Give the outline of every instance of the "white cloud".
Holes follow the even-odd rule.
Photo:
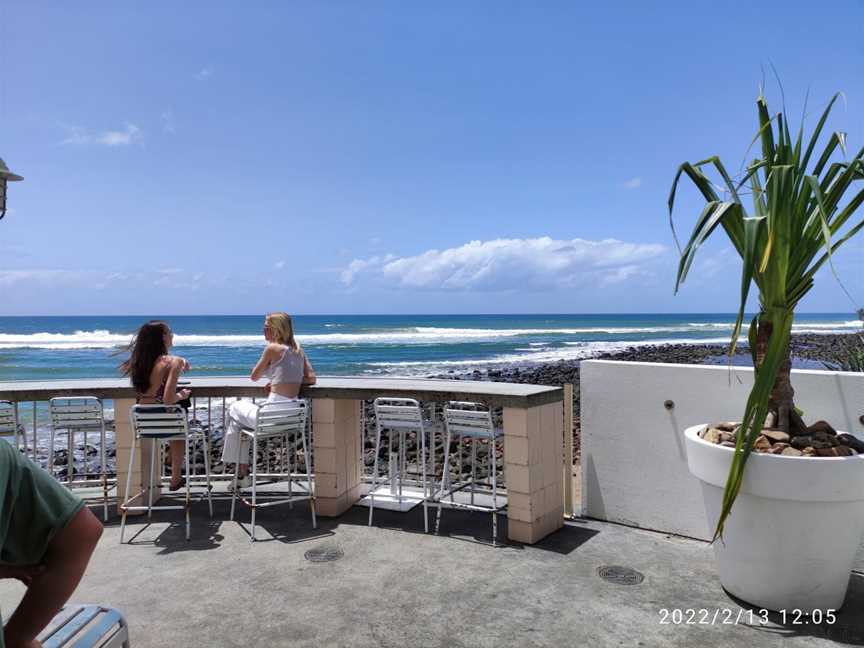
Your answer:
[[[286,261],[282,260],[278,261],[274,264],[274,269],[279,270],[283,269],[286,265]]]
[[[642,176],[636,176],[624,182],[624,188],[631,190],[639,188],[642,184]]]
[[[198,81],[203,81],[209,78],[213,75],[214,71],[213,66],[206,66],[200,70],[195,76]]]
[[[60,124],[60,127],[66,131],[66,137],[60,141],[60,145],[81,145],[98,144],[110,147],[126,146],[142,139],[143,133],[136,124],[126,123],[122,130],[111,130],[103,131],[96,135],[91,135],[86,127]]]
[[[176,128],[174,120],[173,112],[170,110],[164,110],[161,114],[162,126],[163,132],[167,134],[172,134],[176,133]]]
[[[126,146],[141,138],[141,132],[139,127],[131,123],[127,123],[124,129],[119,131],[105,131],[100,134],[96,141],[109,147]]]
[[[91,137],[84,127],[62,124],[59,126],[66,131],[66,136],[60,143],[63,145],[81,145],[90,143]]]
[[[82,273],[62,270],[33,269],[31,270],[0,270],[0,286],[13,286],[21,284],[66,283],[74,283],[75,280],[80,278]]]
[[[602,285],[621,282],[649,272],[645,264],[665,253],[667,247],[652,243],[632,243],[611,239],[593,241],[581,239],[561,240],[543,237],[530,239],[498,239],[487,241],[473,241],[462,246],[443,250],[433,249],[418,255],[398,258],[391,255],[352,260],[342,271],[340,277],[343,284],[350,286],[361,274],[404,288],[458,291],[510,291],[520,289],[547,289],[591,284]]]
[[[353,281],[357,274],[368,268],[376,268],[397,258],[393,254],[388,254],[383,256],[374,256],[367,260],[357,259],[352,260],[347,267],[342,270],[340,274],[340,278],[343,284],[350,285]]]

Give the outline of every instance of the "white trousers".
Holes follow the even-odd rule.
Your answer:
[[[228,415],[228,422],[223,442],[222,462],[234,464],[237,460],[238,442],[240,446],[240,464],[244,465],[249,464],[251,443],[248,437],[243,436],[240,431],[240,427],[254,428],[256,423],[256,417],[258,409],[261,403],[254,403],[249,400],[238,400],[230,405]],[[267,403],[294,401],[299,399],[290,398],[271,392],[266,401]]]

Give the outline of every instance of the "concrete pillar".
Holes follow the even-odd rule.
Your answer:
[[[563,405],[561,401],[531,408],[504,408],[505,470],[508,499],[508,537],[512,540],[532,545],[563,526],[563,485],[561,476],[563,471],[562,437],[563,433]]]
[[[133,494],[139,493],[149,485],[150,456],[153,450],[153,443],[146,441],[143,444],[135,440],[130,420],[130,409],[135,403],[135,399],[114,399],[114,405],[116,452],[115,460],[117,477],[117,499],[118,513],[122,513],[119,508],[126,496],[126,485],[131,449],[135,445],[135,462],[132,468],[131,490]],[[146,499],[138,498],[130,503],[135,506],[146,504]],[[161,489],[157,487],[154,491],[154,504],[161,495]],[[127,515],[139,515],[145,513],[141,511],[130,511]],[[158,456],[157,458],[157,483],[158,481]]]
[[[362,401],[350,399],[316,399],[312,399],[312,433],[314,457],[316,511],[322,516],[331,517],[340,515],[359,500],[363,465],[361,419]]]

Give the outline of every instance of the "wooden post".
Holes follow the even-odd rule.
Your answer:
[[[567,518],[573,518],[573,400],[574,388],[573,384],[563,384],[564,398],[564,441],[563,445],[564,451],[564,469],[563,473],[564,485],[564,516]]]

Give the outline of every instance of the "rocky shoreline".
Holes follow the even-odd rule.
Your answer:
[[[439,378],[553,385],[558,386],[569,383],[574,385],[573,419],[574,423],[573,438],[574,458],[578,463],[580,455],[580,436],[579,369],[580,359],[530,365],[526,364],[507,368],[481,369],[459,373],[438,374],[430,377]],[[583,359],[594,359],[682,364],[723,364],[728,362],[729,345],[660,344],[649,346],[634,346],[615,353],[605,353]],[[793,366],[821,369],[828,368],[840,369],[845,356],[853,345],[862,345],[860,334],[800,334],[793,336],[791,343]],[[733,362],[737,365],[751,365],[749,349],[738,346]]]

